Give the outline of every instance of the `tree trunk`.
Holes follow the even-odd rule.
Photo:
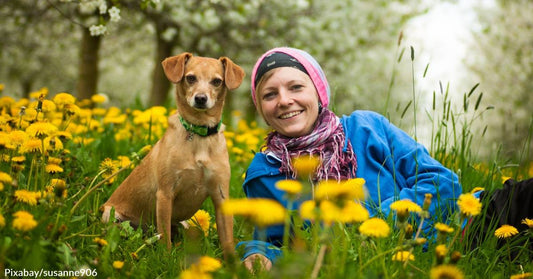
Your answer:
[[[98,74],[99,51],[101,44],[101,36],[91,36],[88,28],[83,28],[81,45],[79,57],[79,66],[78,79],[76,88],[78,100],[89,99],[93,95],[97,93]]]
[[[156,39],[157,43],[156,48],[155,60],[152,78],[152,88],[150,93],[149,104],[153,106],[156,105],[163,105],[167,99],[169,90],[171,88],[171,84],[165,75],[162,67],[161,62],[166,58],[172,55],[173,43],[167,41],[162,38],[162,33],[165,31],[166,27],[156,22]]]

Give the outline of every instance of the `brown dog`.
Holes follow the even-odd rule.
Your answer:
[[[163,136],[154,146],[151,151],[114,192],[106,203],[102,206],[103,214],[102,218],[105,223],[110,219],[111,208],[114,208],[116,221],[130,221],[135,226],[156,221],[158,233],[162,233],[168,248],[171,248],[171,225],[189,219],[197,211],[208,196],[212,199],[216,213],[216,223],[222,248],[226,257],[233,253],[233,218],[222,213],[221,205],[229,196],[230,168],[225,139],[222,131],[221,118],[226,92],[239,87],[245,75],[243,69],[226,57],[217,59],[193,56],[189,52],[165,59],[162,63],[166,75],[171,82],[176,84],[176,93],[177,113],[169,117],[167,130]]]

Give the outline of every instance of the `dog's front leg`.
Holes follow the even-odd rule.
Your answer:
[[[163,239],[166,243],[168,249],[170,250],[171,246],[171,227],[172,207],[172,203],[173,199],[164,191],[158,190],[156,194],[157,202],[156,200],[156,205],[157,225],[158,233],[163,234]]]
[[[234,255],[233,230],[233,216],[227,215],[222,212],[222,204],[229,196],[229,188],[228,184],[223,186],[219,186],[219,193],[212,196],[213,203],[215,207],[215,211],[217,228],[221,245],[223,250],[225,259],[230,260]]]

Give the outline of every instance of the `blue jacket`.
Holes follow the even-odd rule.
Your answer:
[[[431,215],[430,220],[424,220],[423,232],[431,235],[434,222],[446,222],[448,216],[456,210],[456,199],[462,192],[457,175],[432,158],[424,146],[418,143],[406,133],[392,124],[389,120],[377,113],[368,111],[354,111],[350,116],[342,116],[341,120],[346,136],[346,140],[351,142],[357,161],[357,167],[356,176],[365,179],[369,197],[366,204],[371,216],[388,216],[390,212],[390,206],[392,202],[403,199],[408,199],[417,203],[422,206],[426,193],[432,193],[433,199],[429,210]],[[273,156],[262,153],[257,153],[248,168],[243,186],[246,196],[250,198],[267,198],[275,200],[287,207],[287,201],[284,197],[284,192],[275,187],[275,182],[287,178],[285,174],[279,171],[280,161]],[[266,234],[266,242],[260,241],[256,230],[254,234],[254,241],[242,241],[237,245],[237,249],[244,249],[243,259],[254,253],[261,253],[274,262],[281,254],[280,248],[283,237],[283,225],[267,227]],[[293,209],[298,209],[302,201],[294,203]]]

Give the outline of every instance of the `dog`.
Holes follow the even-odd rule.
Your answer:
[[[162,234],[162,240],[166,242],[167,248],[171,249],[171,227],[192,217],[209,195],[212,199],[215,209],[216,222],[219,238],[225,258],[234,254],[233,237],[233,217],[222,213],[221,204],[229,198],[230,164],[221,120],[225,97],[228,91],[239,87],[245,75],[244,70],[227,57],[213,58],[194,56],[190,53],[186,52],[179,55],[166,58],[162,63],[165,75],[176,87],[175,93],[177,112],[168,119],[168,128],[163,136],[141,162],[119,186],[102,206],[102,221],[108,223],[113,208],[115,221],[129,221],[136,226],[156,221],[158,233]]]

